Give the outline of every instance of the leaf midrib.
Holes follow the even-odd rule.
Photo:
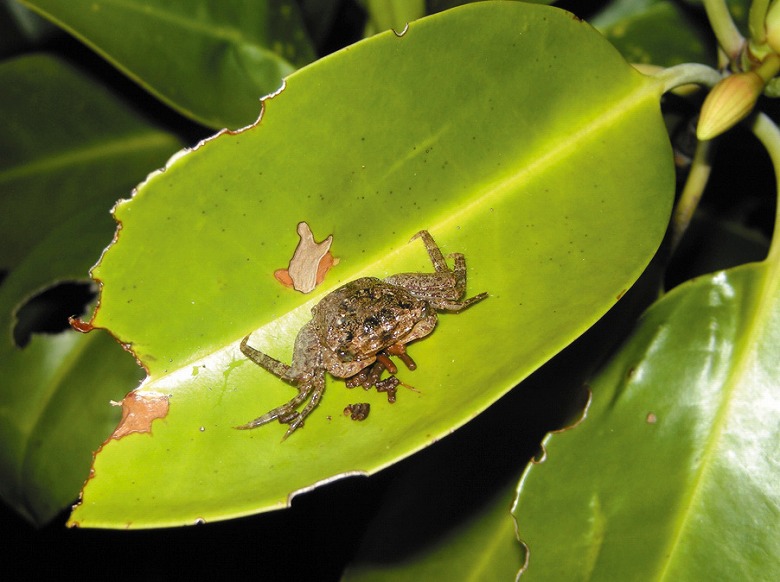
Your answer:
[[[0,172],[0,184],[31,177],[31,176],[49,174],[59,171],[66,170],[71,173],[76,166],[92,166],[99,167],[107,160],[113,158],[121,159],[132,153],[155,150],[169,145],[173,148],[181,147],[174,136],[160,131],[150,131],[131,136],[124,136],[119,138],[96,142],[89,145],[58,152]]]
[[[551,149],[531,163],[520,170],[497,182],[495,186],[489,189],[431,225],[432,230],[444,229],[448,227],[453,227],[476,210],[487,205],[491,199],[509,195],[523,183],[531,182],[536,176],[545,172],[552,166],[564,164],[569,155],[577,151],[583,141],[588,141],[590,137],[619,122],[626,113],[644,105],[650,100],[657,99],[662,89],[661,84],[655,79],[647,78],[634,90],[629,92],[621,99],[610,103],[604,114],[584,123],[557,147]],[[339,285],[343,284],[343,280],[334,280],[327,284],[321,285],[301,304],[255,329],[253,333],[264,329],[269,326],[277,326],[280,319],[290,317],[301,310],[309,310],[322,298]],[[153,385],[190,367],[209,360],[217,354],[229,350],[240,342],[243,336],[215,351],[205,354],[201,352],[194,359],[184,361],[175,367],[169,367],[166,372],[156,372],[148,377],[148,381]],[[408,251],[408,245],[402,243],[375,260],[367,263],[350,277],[350,281],[365,276],[373,276],[380,271],[381,264]],[[582,323],[582,330],[586,329],[603,314],[595,314],[592,321]],[[166,168],[178,158],[172,158]],[[645,265],[640,265],[639,270],[644,269]],[[150,363],[144,362],[148,370]],[[122,341],[132,341],[129,337]]]

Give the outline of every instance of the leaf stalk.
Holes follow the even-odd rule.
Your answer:
[[[752,131],[762,144],[766,150],[770,158],[775,173],[776,187],[780,198],[780,130],[774,122],[764,113],[758,113],[755,117],[752,127]],[[766,260],[776,264],[780,264],[780,234],[778,234],[778,224],[780,224],[780,199],[777,205],[775,220],[775,228],[768,255]]]
[[[736,26],[732,18],[725,0],[704,0],[704,6],[713,31],[721,48],[726,54],[731,62],[737,62],[745,42],[744,38]]]

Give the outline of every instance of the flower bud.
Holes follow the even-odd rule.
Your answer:
[[[764,80],[754,71],[749,71],[732,75],[719,81],[705,99],[701,112],[697,128],[697,137],[701,140],[711,139],[728,130],[749,115],[765,86]]]
[[[765,18],[765,22],[766,42],[773,51],[780,54],[780,1],[774,1],[770,7]]]

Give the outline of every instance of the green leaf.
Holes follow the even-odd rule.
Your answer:
[[[619,0],[610,3],[604,11],[591,21],[630,62],[663,66],[670,66],[687,62],[715,63],[715,51],[710,30],[699,25],[677,2],[670,0]]]
[[[238,0],[76,0],[22,0],[24,4],[37,11],[73,34],[154,95],[183,114],[213,128],[246,126],[256,120],[259,109],[259,99],[278,90],[283,78],[298,67],[314,59],[314,53],[303,26],[297,6],[293,0],[266,0],[247,2]]]
[[[780,409],[777,391],[780,381],[780,279],[776,255],[768,262],[747,265],[700,278],[676,288],[649,310],[625,347],[592,383],[593,399],[584,422],[573,430],[547,437],[547,461],[526,470],[515,511],[520,536],[530,548],[529,579],[593,580],[670,579],[774,580],[780,576],[780,539],[774,533],[780,520],[780,458],[777,447],[780,436]]]
[[[182,146],[178,139],[154,126],[82,71],[63,60],[48,56],[37,55],[17,58],[0,64],[0,108],[4,113],[0,118],[0,230],[3,234],[3,243],[0,247],[0,269],[11,269],[20,264],[31,250],[59,223],[83,210],[97,206],[102,212],[100,233],[92,252],[99,251],[114,228],[107,212],[118,198],[129,193],[133,185],[149,171]],[[95,225],[81,221],[72,233],[73,239]],[[94,261],[94,255],[85,257],[85,267]]]
[[[96,207],[67,220],[45,236],[0,286],[0,329],[3,333],[0,349],[0,376],[4,379],[0,397],[0,476],[0,497],[35,525],[43,525],[76,499],[79,490],[88,474],[93,452],[118,421],[118,410],[106,405],[111,399],[117,400],[141,379],[142,374],[132,357],[123,350],[105,333],[83,335],[71,330],[55,335],[34,335],[28,345],[21,349],[14,344],[12,333],[17,308],[34,293],[63,280],[85,279],[91,255],[100,248],[100,240],[110,231],[104,208]]]
[[[43,525],[76,500],[80,488],[89,474],[92,453],[116,424],[119,417],[119,409],[108,406],[109,401],[121,398],[128,388],[136,384],[142,375],[130,355],[122,351],[106,333],[84,336],[74,331],[68,331],[52,336],[35,336],[23,350],[4,345],[0,356],[3,360],[0,370],[7,385],[0,394],[0,438],[4,444],[0,457],[0,494],[4,501],[35,525]]]
[[[401,38],[390,32],[373,37],[291,75],[282,93],[266,102],[260,124],[239,133],[224,133],[179,158],[139,187],[135,197],[115,209],[123,229],[93,274],[103,283],[100,308],[92,321],[130,345],[151,373],[136,397],[167,396],[171,412],[151,425],[152,435],[132,435],[107,444],[95,460],[95,474],[70,522],[81,526],[150,527],[220,519],[283,507],[295,493],[343,475],[373,473],[435,441],[474,417],[595,322],[635,280],[657,248],[669,217],[673,186],[670,148],[659,111],[660,84],[635,72],[590,26],[555,8],[517,3],[477,3],[414,22]],[[446,253],[464,252],[469,270],[468,294],[488,291],[491,297],[459,314],[442,315],[436,332],[410,349],[420,368],[399,377],[419,391],[402,390],[393,406],[381,395],[347,390],[333,382],[304,428],[282,443],[284,428],[276,424],[245,432],[233,428],[290,399],[295,390],[244,358],[237,348],[242,336],[255,331],[251,344],[289,363],[295,336],[323,295],[358,276],[433,270],[421,244],[409,237],[427,227]],[[311,297],[281,287],[272,273],[287,264],[297,242],[296,224],[307,220],[318,241],[333,233],[333,253],[341,260]],[[342,415],[346,404],[370,401],[370,418],[359,424]]]
[[[34,46],[39,46],[57,34],[62,33],[50,23],[12,0],[0,0],[0,58],[6,58],[31,49]]]
[[[404,561],[387,561],[387,555],[407,540],[392,537],[397,529],[422,529],[428,533],[431,527],[426,520],[437,518],[426,513],[409,514],[404,511],[420,504],[412,502],[404,503],[403,497],[420,496],[420,483],[407,475],[389,491],[402,497],[400,503],[393,499],[369,526],[368,535],[374,537],[356,553],[357,562],[350,565],[341,579],[346,582],[447,579],[452,580],[512,580],[523,565],[524,551],[517,539],[510,509],[512,500],[516,494],[516,480],[506,484],[463,520],[449,528],[446,536],[433,546],[420,548]],[[405,515],[414,515],[413,525],[409,520],[399,519]],[[452,483],[451,488],[457,488],[460,484]]]
[[[119,412],[106,404],[111,399],[118,399],[138,382],[141,372],[131,357],[104,333],[85,336],[72,331],[53,336],[36,334],[24,349],[15,346],[13,335],[17,311],[30,297],[60,282],[86,279],[89,267],[116,228],[107,211],[119,195],[125,193],[150,164],[159,163],[181,144],[173,137],[148,124],[77,69],[52,57],[32,56],[7,62],[0,66],[0,103],[5,114],[0,118],[0,228],[4,236],[0,254],[4,267],[13,267],[0,287],[0,374],[3,379],[0,406],[0,496],[34,524],[42,525],[75,499],[89,471],[91,454],[115,426]]]

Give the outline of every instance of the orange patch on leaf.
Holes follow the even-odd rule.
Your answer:
[[[121,401],[122,411],[122,418],[111,437],[118,440],[129,434],[151,432],[152,421],[166,416],[169,409],[168,397],[163,395],[157,395],[132,391]]]

